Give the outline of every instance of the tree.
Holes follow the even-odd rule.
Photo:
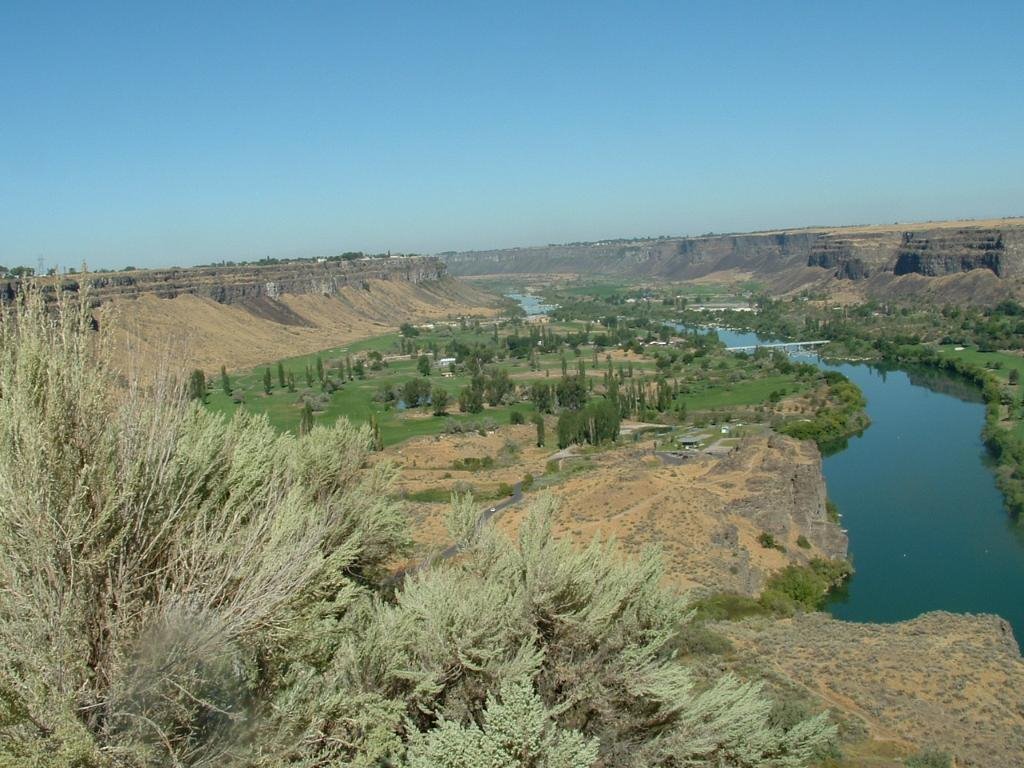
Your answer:
[[[619,432],[620,420],[618,408],[608,399],[600,398],[590,403],[580,411],[567,410],[560,414],[557,427],[559,448],[564,448],[575,443],[587,443],[595,445],[617,438]]]
[[[536,428],[536,443],[537,447],[543,447],[545,444],[545,424],[543,416],[540,414],[534,414],[531,420],[534,424]]]
[[[480,413],[483,409],[483,394],[481,390],[472,386],[466,386],[461,389],[458,398],[459,410],[463,412],[474,413]]]
[[[188,395],[189,399],[205,402],[207,393],[205,375],[203,371],[199,369],[194,369],[190,375],[188,386]]]
[[[400,325],[400,332],[403,337],[408,338],[416,337],[420,335],[419,329],[407,322]]]
[[[307,363],[304,370],[305,374],[305,378],[307,387],[313,387],[313,373],[308,363]]]
[[[1012,385],[1016,385],[1019,383],[1020,375],[1018,368],[1012,368],[1009,373],[1008,381]]]
[[[286,375],[283,364],[280,360],[277,364],[277,374],[279,386],[282,389],[286,387],[287,383]]]
[[[498,367],[491,367],[486,372],[483,383],[484,397],[489,405],[493,407],[499,405],[506,396],[514,390],[514,385],[511,380],[507,369]]]
[[[226,370],[226,367],[222,365],[220,370],[221,378],[221,386],[225,395],[230,396],[232,391],[230,379]]]
[[[263,388],[266,394],[270,394],[272,390],[272,378],[270,369],[266,368],[264,372],[263,379]]]
[[[323,362],[321,356],[317,355],[315,362],[317,379],[323,384],[325,378]]]
[[[290,393],[294,393],[296,390],[295,377],[293,372],[289,371],[287,375],[287,388]]]
[[[539,413],[552,413],[554,402],[554,397],[551,385],[544,381],[535,381],[530,385],[529,396]]]
[[[360,379],[365,379],[365,365],[363,359],[357,359],[353,366],[353,370],[356,377]]]
[[[402,388],[402,398],[407,408],[415,408],[426,402],[430,395],[430,387],[428,383],[419,378],[415,378],[407,380]]]
[[[309,402],[305,402],[301,413],[298,434],[302,436],[309,434],[313,427],[315,422],[312,408]]]
[[[571,410],[580,410],[588,400],[588,390],[585,378],[579,375],[574,376],[564,376],[556,386],[556,394],[559,407]]]
[[[383,450],[383,444],[378,419],[376,414],[371,414],[369,422],[371,431],[371,446],[373,451],[379,452]]]
[[[429,357],[425,355],[420,355],[417,362],[417,369],[422,376],[429,376],[431,371],[431,365]]]
[[[444,416],[447,412],[447,407],[450,400],[450,396],[447,390],[439,386],[435,386],[431,393],[431,400],[433,407],[433,415],[438,416]]]

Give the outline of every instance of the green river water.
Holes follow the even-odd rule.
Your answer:
[[[1017,637],[1024,637],[1024,598],[1016,592],[1024,582],[1024,530],[1006,513],[981,436],[985,414],[979,391],[969,383],[929,371],[885,371],[864,364],[818,365],[838,370],[858,385],[866,396],[872,425],[860,436],[851,438],[843,448],[823,459],[828,494],[840,510],[856,572],[845,588],[833,596],[828,609],[839,618],[856,621],[887,622],[907,619],[930,610],[998,614],[1012,623]],[[756,343],[755,335],[719,330],[719,335],[729,346]]]

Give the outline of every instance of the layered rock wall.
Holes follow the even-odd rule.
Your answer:
[[[899,292],[898,277],[913,276],[932,278],[978,272],[990,273],[1000,280],[1024,277],[1024,220],[1007,219],[988,222],[956,222],[928,225],[819,229],[683,238],[607,242],[444,254],[446,262],[454,275],[560,273],[688,280],[717,275],[763,279],[778,293],[834,281],[861,283],[865,291],[882,294],[891,288]],[[1005,285],[1005,292],[1024,294],[1024,283],[1014,281]],[[998,291],[987,290],[986,298],[999,298]]]
[[[64,290],[79,291],[87,282],[93,302],[101,303],[117,298],[133,298],[146,293],[169,299],[187,295],[211,299],[221,304],[232,304],[248,300],[277,299],[284,295],[335,295],[344,287],[366,287],[370,281],[385,280],[418,284],[442,279],[446,274],[445,264],[436,257],[398,257],[387,259],[372,259],[352,261],[292,262],[281,264],[139,270],[44,279],[44,290],[54,293],[58,285]],[[0,281],[0,300],[12,300],[19,289],[17,280]]]

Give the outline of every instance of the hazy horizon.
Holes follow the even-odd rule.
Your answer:
[[[1024,92],[1024,54],[1016,38],[1024,23],[1024,5],[1006,2],[977,3],[969,16],[958,3],[865,3],[852,7],[799,3],[687,7],[653,3],[522,4],[498,8],[451,2],[438,9],[409,4],[212,7],[194,8],[108,4],[91,8],[42,3],[7,3],[0,33],[0,263],[94,268],[142,267],[325,255],[348,250],[432,253],[636,237],[1013,216],[1024,213],[1024,104],[1011,94]]]

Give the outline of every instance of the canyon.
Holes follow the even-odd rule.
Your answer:
[[[925,293],[941,300],[983,302],[1024,295],[1024,219],[987,220],[801,229],[690,237],[624,240],[442,254],[452,275],[465,276],[560,273],[612,278],[726,281],[755,280],[777,295],[812,289],[852,297],[898,298]]]

